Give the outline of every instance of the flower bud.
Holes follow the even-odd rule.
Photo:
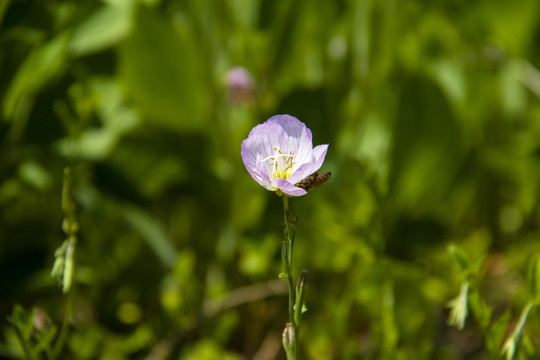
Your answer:
[[[297,296],[301,296],[302,292],[308,291],[307,290],[309,283],[307,272],[307,270],[303,270],[301,275],[300,276],[297,281],[296,288],[296,292]]]
[[[283,332],[282,337],[282,344],[287,356],[287,359],[293,359],[294,353],[295,335],[294,328],[292,324],[293,323],[288,322]]]
[[[255,86],[254,81],[252,76],[245,68],[241,67],[234,67],[228,71],[226,78],[226,83],[228,90],[229,102],[233,104],[247,104],[251,103],[254,97],[255,93]]]

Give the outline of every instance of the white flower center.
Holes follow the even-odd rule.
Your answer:
[[[280,151],[279,147],[274,147],[275,152],[274,155],[268,157],[262,160],[265,161],[270,161],[269,165],[271,169],[272,175],[275,178],[281,178],[286,179],[291,176],[293,168],[295,164],[293,160],[295,155],[295,151],[291,154],[285,154]]]

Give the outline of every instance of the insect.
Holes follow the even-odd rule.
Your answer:
[[[296,183],[295,186],[299,187],[307,191],[309,191],[316,187],[320,186],[327,182],[330,178],[331,176],[331,172],[325,172],[321,174],[320,175],[317,171],[311,175]]]

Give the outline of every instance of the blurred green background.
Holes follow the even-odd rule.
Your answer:
[[[14,327],[6,321],[17,303],[27,309],[32,342],[39,343],[39,333],[60,328],[68,300],[50,276],[55,250],[63,241],[61,200],[63,169],[70,165],[79,228],[69,334],[59,356],[64,359],[284,359],[280,335],[288,316],[285,280],[279,280],[283,216],[282,201],[253,181],[240,160],[240,145],[253,126],[276,114],[293,114],[312,129],[314,144],[331,144],[322,170],[333,172],[331,182],[306,196],[291,200],[292,211],[299,216],[295,248],[295,274],[309,270],[310,284],[301,338],[304,359],[497,359],[503,334],[513,327],[528,297],[527,268],[540,250],[540,71],[540,2],[536,0],[438,0],[337,0],[249,0],[101,0],[0,0],[0,357],[16,359],[23,357]],[[462,331],[447,325],[448,301],[457,295],[465,276],[447,250],[449,243],[458,244],[477,269],[473,283],[478,305]],[[522,359],[540,357],[540,314],[533,308],[518,355]],[[238,83],[230,72],[239,66],[249,74]],[[498,325],[495,344],[489,330]],[[483,322],[481,309],[490,309]],[[57,333],[43,343],[56,341]]]

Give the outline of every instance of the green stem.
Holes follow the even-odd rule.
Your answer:
[[[23,335],[22,332],[19,327],[15,324],[14,323],[14,327],[16,335],[23,350],[24,356],[24,358],[30,360],[34,360],[35,358],[34,354],[31,350],[29,345],[27,341]]]
[[[54,346],[53,351],[53,358],[58,358],[64,346],[68,336],[69,332],[69,327],[73,309],[72,310],[73,302],[73,289],[67,293],[67,300],[66,309],[59,336]]]
[[[283,245],[287,247],[286,256],[283,256],[283,262],[285,273],[286,273],[289,287],[289,316],[294,332],[294,355],[293,360],[299,360],[299,325],[295,320],[294,312],[295,298],[295,291],[292,272],[293,266],[293,254],[294,232],[292,221],[292,217],[290,213],[288,199],[287,195],[283,195],[284,215],[285,222],[286,244]]]

